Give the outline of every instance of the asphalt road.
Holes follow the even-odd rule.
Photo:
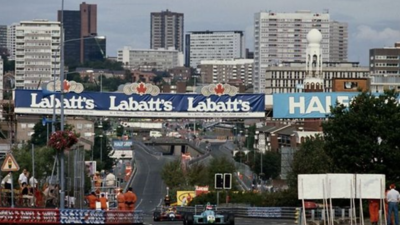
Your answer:
[[[166,186],[161,178],[161,171],[164,164],[171,161],[175,159],[173,156],[169,156],[155,155],[151,154],[140,146],[135,146],[135,155],[136,159],[137,171],[132,183],[131,187],[132,187],[137,196],[137,202],[135,206],[137,210],[143,210],[145,214],[151,214],[155,207],[162,203],[162,201],[166,193]]]
[[[267,219],[269,220],[254,218],[235,218],[235,224],[238,225],[253,225],[257,224],[280,225],[295,225],[294,221],[282,220],[277,220]],[[183,225],[183,221],[165,221],[155,222],[150,218],[146,217],[144,221],[144,224],[149,225]]]

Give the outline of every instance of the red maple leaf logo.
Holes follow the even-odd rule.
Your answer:
[[[66,80],[64,80],[63,83],[63,91],[65,92],[69,92],[70,90],[70,83]]]
[[[140,83],[136,89],[138,94],[142,95],[145,94],[147,89],[144,83]]]
[[[226,89],[224,89],[222,84],[217,84],[215,89],[214,89],[216,94],[220,96],[224,94],[224,90]]]

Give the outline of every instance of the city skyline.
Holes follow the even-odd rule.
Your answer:
[[[205,0],[201,2],[186,0],[173,0],[169,1],[155,0],[117,0],[113,1],[99,0],[92,0],[85,3],[98,5],[98,33],[107,36],[107,51],[109,56],[117,56],[117,50],[125,46],[130,46],[134,48],[150,48],[150,12],[160,12],[167,9],[174,12],[183,13],[185,17],[184,29],[186,33],[192,31],[244,30],[247,48],[253,50],[254,14],[261,11],[284,12],[293,12],[297,10],[310,10],[317,13],[329,10],[330,19],[348,23],[349,27],[349,61],[358,61],[363,65],[368,65],[369,49],[394,46],[394,42],[400,41],[400,25],[397,10],[400,6],[400,1],[392,0],[375,1],[371,0],[341,0],[337,1],[321,0],[309,0],[300,2],[287,0],[276,2],[267,2],[260,0],[253,0],[243,5],[240,0],[221,0],[217,1]],[[0,25],[10,25],[24,20],[41,19],[48,19],[52,21],[57,21],[57,10],[61,10],[61,1],[47,0],[28,1],[16,0],[3,5],[0,11]],[[65,0],[65,10],[78,10],[82,0]],[[19,13],[5,13],[8,12],[15,12],[17,8]]]

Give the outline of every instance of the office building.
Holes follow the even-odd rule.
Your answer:
[[[15,33],[16,37],[15,42],[15,87],[23,89],[38,89],[41,84],[48,82],[52,79],[53,74],[60,75],[60,23],[46,20],[35,20],[31,21],[23,21],[15,27]]]
[[[252,79],[253,73],[253,67],[254,59],[223,59],[221,60],[202,60],[199,66],[201,73],[201,79],[203,84],[227,83],[232,80],[240,80],[242,85],[252,85],[253,81]]]
[[[102,36],[101,40],[100,38],[94,38],[84,39],[83,60],[84,62],[91,61],[101,61],[105,59],[106,53],[106,38]]]
[[[400,42],[396,42],[398,43],[395,43],[394,47],[390,47],[370,49],[369,55],[370,57],[370,68],[371,74],[375,74],[396,75],[400,75]]]
[[[85,38],[93,36],[97,36],[97,4],[87,4],[84,2],[80,4],[80,10],[63,10],[63,23],[65,34],[65,61],[66,65],[75,65],[89,61],[95,60],[101,52],[100,50],[93,52],[84,52],[90,50],[94,51],[92,47],[86,47],[85,44],[93,45],[92,41],[87,42]],[[61,11],[58,11],[58,21],[62,22],[61,21]],[[94,59],[87,56],[89,55],[95,55]],[[74,41],[67,41],[69,40],[76,40]],[[105,50],[103,48],[103,53]],[[105,46],[105,39],[104,44]]]
[[[0,103],[3,99],[3,91],[4,93],[3,85],[4,69],[4,65],[2,57],[0,55]],[[3,107],[0,107],[0,120],[3,120]]]
[[[176,67],[183,66],[183,54],[177,50],[173,48],[169,49],[156,49],[158,50],[150,49],[132,49],[129,47],[125,47],[122,49],[118,50],[117,61],[122,62],[125,69],[133,70],[150,71],[154,69],[158,71],[165,71],[172,68]]]
[[[323,38],[321,44],[322,59],[326,62],[343,61],[347,61],[347,25],[337,22],[330,21],[330,16],[328,12],[320,13],[313,13],[310,11],[297,11],[293,13],[260,12],[255,14],[254,29],[254,61],[254,93],[262,93],[265,86],[265,72],[269,66],[277,65],[283,62],[287,62],[304,61],[306,54],[306,50],[307,42],[306,37],[309,31],[314,28],[318,29],[321,33]],[[335,50],[331,53],[331,47],[339,47],[343,49]],[[331,32],[333,35],[331,38]]]
[[[64,29],[64,34],[65,40],[69,40],[76,39],[75,41],[66,42],[64,46],[64,60],[66,65],[76,65],[80,63],[80,53],[81,49],[80,48],[81,44],[79,39],[81,38],[80,32],[81,28],[81,24],[80,11],[64,10],[63,17],[64,25],[63,23]],[[58,15],[58,21],[61,21],[61,15],[59,10]]]
[[[7,25],[0,25],[0,49],[7,49],[7,37],[8,29]]]
[[[190,32],[186,34],[185,45],[185,63],[187,67],[197,68],[201,60],[228,59],[234,59],[245,58],[246,54],[245,45],[245,40],[243,31],[196,31],[194,32]]]
[[[15,28],[18,24],[17,25],[16,23],[9,26],[8,25],[7,38],[7,47],[9,55],[9,60],[15,60]]]
[[[358,62],[326,62],[320,56],[323,49],[321,45],[323,42],[323,35],[316,29],[312,29],[306,36],[308,44],[306,50],[305,61],[293,62],[283,62],[278,65],[273,65],[266,68],[265,85],[262,89],[262,93],[268,94],[281,93],[312,92],[331,92],[335,90],[334,83],[334,79],[366,79],[369,75],[369,67],[360,67]],[[352,91],[358,87],[350,85],[342,88],[344,92],[346,88],[350,91]]]
[[[336,21],[331,21],[330,24],[329,45],[329,61],[334,62],[346,62],[348,59],[348,25],[349,24]]]
[[[184,36],[184,13],[177,13],[166,10],[167,11],[155,12],[151,12],[151,34],[150,49],[156,49],[161,48],[168,49],[172,47],[181,52],[183,52]]]

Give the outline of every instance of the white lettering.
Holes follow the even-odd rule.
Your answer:
[[[94,109],[95,105],[93,99],[88,99],[85,97],[78,96],[80,97],[73,96],[71,99],[64,99],[63,101],[65,110],[66,109]],[[53,95],[52,95],[48,98],[44,98],[40,99],[40,102],[37,98],[37,93],[32,93],[31,96],[31,102],[30,107],[33,108],[53,108],[55,104],[56,109],[61,107],[61,101],[58,99]]]
[[[294,114],[295,112],[295,108],[299,108],[300,110],[300,114],[304,114],[305,110],[305,99],[304,97],[300,97],[299,100],[299,102],[295,102],[295,98],[293,97],[289,97],[289,112],[290,114]]]
[[[172,109],[172,102],[157,98],[158,99],[152,99],[148,101],[135,101],[133,97],[129,97],[128,100],[122,100],[119,102],[116,101],[116,96],[110,96],[110,106],[109,110],[124,111],[171,111]]]
[[[308,104],[306,112],[307,114],[310,113],[314,112],[325,113],[324,107],[323,106],[320,100],[317,96],[313,96],[315,97],[312,97],[309,104]]]
[[[249,111],[250,109],[250,102],[236,99],[233,102],[230,98],[227,102],[214,102],[209,98],[207,98],[205,102],[198,102],[197,106],[194,105],[194,97],[188,97],[188,111],[191,112],[236,112],[243,111],[241,112]]]

